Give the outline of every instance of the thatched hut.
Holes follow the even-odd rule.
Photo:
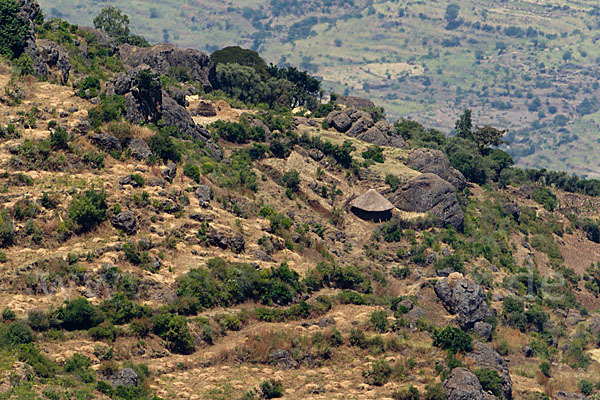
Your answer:
[[[367,190],[367,192],[353,200],[349,203],[351,211],[360,218],[366,220],[379,222],[389,220],[392,216],[392,211],[395,207],[392,203],[374,189]]]

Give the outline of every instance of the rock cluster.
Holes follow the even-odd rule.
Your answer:
[[[477,377],[472,372],[465,368],[460,367],[454,369],[448,379],[444,383],[443,387],[446,392],[446,400],[492,400],[496,398],[494,396],[484,391]]]
[[[375,144],[402,148],[406,145],[404,140],[401,136],[396,134],[395,130],[389,122],[385,121],[374,122],[370,114],[363,110],[352,108],[348,108],[342,111],[332,111],[326,118],[328,124],[339,132],[348,134],[348,136],[355,137],[366,142]]]
[[[512,381],[510,375],[508,366],[502,357],[494,350],[485,344],[480,342],[474,342],[473,351],[467,354],[466,357],[474,362],[477,368],[486,368],[494,370],[498,373],[498,375],[503,381],[501,388],[504,400],[512,400]]]
[[[437,175],[430,173],[425,173],[411,180],[405,185],[392,194],[389,199],[398,209],[410,212],[425,213],[430,213],[436,218],[438,223],[443,226],[450,225],[457,229],[461,229],[464,221],[464,216],[459,204],[458,199],[453,186],[449,183],[441,178]]]
[[[491,314],[486,302],[486,295],[483,289],[476,283],[463,277],[458,274],[452,274],[450,277],[441,279],[437,281],[434,287],[435,292],[442,301],[446,309],[452,314],[458,314],[458,322],[463,329],[469,329],[473,327],[476,322],[482,321]]]
[[[442,151],[431,149],[419,148],[409,152],[406,161],[407,165],[411,168],[422,173],[433,173],[448,182],[458,190],[461,191],[466,187],[466,180],[461,172],[451,167],[450,163],[447,157]]]

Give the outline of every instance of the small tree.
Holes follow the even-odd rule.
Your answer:
[[[466,139],[473,139],[472,132],[472,113],[470,109],[465,109],[463,113],[456,122],[455,126],[456,136]]]
[[[288,171],[283,175],[282,179],[284,183],[286,188],[289,189],[294,192],[298,191],[300,182],[299,172],[293,169]]]
[[[98,16],[93,21],[95,28],[100,29],[107,33],[110,36],[114,38],[126,38],[130,35],[129,22],[129,17],[119,9],[113,6],[108,6],[101,10]]]
[[[501,139],[509,130],[500,130],[492,127],[488,125],[482,127],[478,127],[472,132],[472,136],[474,141],[478,147],[482,150],[487,147],[494,146],[498,146],[506,142]]]
[[[69,206],[69,215],[71,219],[77,226],[77,230],[81,232],[86,232],[91,230],[106,219],[106,211],[107,207],[106,200],[106,193],[103,191],[97,192],[93,190],[88,190],[84,192],[76,195]]]

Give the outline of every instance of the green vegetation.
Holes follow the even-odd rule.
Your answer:
[[[87,232],[95,228],[95,227],[106,219],[106,211],[107,207],[106,202],[106,193],[103,191],[87,190],[83,192],[75,195],[69,207],[69,216],[76,226],[76,230],[83,232]]]
[[[14,0],[4,0],[0,5],[0,55],[4,56],[10,59],[19,57],[25,45],[25,40],[27,36],[29,27],[20,19],[18,14],[19,10],[19,3]]]

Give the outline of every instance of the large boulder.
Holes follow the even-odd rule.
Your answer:
[[[436,282],[434,289],[437,295],[442,301],[446,309],[452,314],[457,314],[459,323],[463,329],[469,329],[473,327],[476,322],[483,320],[491,314],[486,302],[487,297],[483,289],[479,285],[472,281],[462,277],[462,275],[455,273],[446,278],[440,279]]]
[[[111,222],[114,227],[123,231],[127,233],[131,233],[135,232],[136,226],[136,216],[131,211],[127,210],[113,216]]]
[[[129,150],[131,151],[131,155],[135,158],[140,161],[145,160],[151,156],[152,152],[149,147],[147,143],[143,139],[139,138],[134,138],[129,141],[128,146]]]
[[[100,133],[95,133],[90,136],[91,141],[97,146],[101,149],[108,152],[113,151],[118,151],[122,150],[122,146],[120,140],[114,136],[108,134]]]
[[[437,218],[437,221],[441,226],[450,225],[458,229],[462,229],[464,218],[454,187],[449,183],[441,178],[437,175],[430,173],[425,173],[411,180],[404,186],[393,193],[389,199],[398,209],[410,212],[426,213],[430,213]]]
[[[466,187],[466,180],[461,172],[451,167],[449,160],[444,153],[438,150],[430,149],[420,148],[414,150],[409,153],[406,160],[409,167],[423,173],[432,173],[437,175],[448,182],[458,190],[461,191]]]
[[[108,81],[106,87],[109,96],[114,94],[124,96],[126,103],[126,114],[128,120],[133,123],[137,124],[158,122],[161,117],[161,106],[164,100],[160,77],[147,66],[141,66],[127,71],[127,72],[118,74]]]
[[[198,197],[199,205],[202,207],[209,207],[209,204],[212,199],[212,192],[210,187],[206,185],[199,185],[195,192],[197,199]]]
[[[496,398],[494,396],[484,391],[477,377],[472,372],[465,368],[461,367],[454,369],[443,385],[443,389],[446,391],[446,400],[491,400]]]
[[[68,53],[63,47],[58,45],[55,43],[48,40],[38,40],[37,43],[40,56],[47,66],[47,78],[51,79],[53,78],[59,81],[63,86],[67,83],[71,69],[71,65]]]
[[[88,55],[87,52],[87,46],[88,45],[93,43],[107,50],[109,56],[112,56],[119,51],[118,47],[114,38],[113,38],[103,31],[99,29],[97,29],[90,27],[80,27],[79,30],[83,32],[83,36],[85,37],[86,41],[87,45],[85,45],[79,45],[80,49],[85,48],[86,52],[83,54],[86,59]]]
[[[406,143],[403,138],[395,133],[395,130],[389,122],[385,121],[380,121],[365,132],[359,135],[357,138],[365,142],[380,146],[387,146],[401,148],[406,147]]]
[[[35,22],[41,14],[41,9],[38,3],[34,0],[16,0],[20,7],[18,17],[27,27],[27,33],[24,39],[24,45],[20,50],[31,58],[35,75],[46,78],[52,78],[53,71],[61,83],[65,84],[68,79],[69,73],[71,67],[68,56],[63,48],[52,42],[46,41],[37,42],[35,32]]]
[[[482,342],[475,342],[472,352],[466,354],[466,357],[474,362],[477,368],[486,368],[495,370],[503,381],[503,383],[501,387],[504,400],[512,400],[512,381],[510,375],[508,366],[503,358],[494,350]]]
[[[109,378],[109,383],[115,388],[119,386],[129,387],[133,387],[138,385],[138,377],[134,370],[130,368],[125,368]]]
[[[373,120],[370,114],[362,110],[358,110],[351,113],[349,116],[353,123],[351,127],[346,134],[352,137],[357,137],[362,134],[366,132],[375,125]]]
[[[163,92],[162,99],[164,99],[160,108],[161,114],[165,124],[175,127],[182,135],[191,137],[196,140],[200,140],[206,142],[210,137],[210,132],[202,126],[195,123],[189,111]]]
[[[180,69],[186,72],[190,80],[201,84],[205,92],[209,92],[213,89],[209,79],[213,76],[215,69],[215,65],[207,54],[195,49],[181,49],[171,44],[161,44],[146,48],[140,48],[133,46],[121,46],[121,55],[125,63],[130,67],[134,68],[143,65],[148,65],[160,75],[167,75],[171,74],[174,68]]]
[[[332,111],[326,118],[327,124],[335,129],[339,132],[344,133],[352,126],[352,121],[349,117],[345,112],[337,111]]]

